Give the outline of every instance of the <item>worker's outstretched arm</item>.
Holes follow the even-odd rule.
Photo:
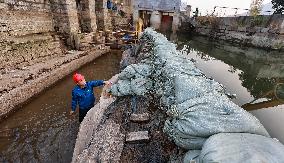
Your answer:
[[[105,81],[101,80],[92,80],[94,81],[90,81],[91,86],[94,87],[101,86],[105,84]]]
[[[72,97],[71,108],[70,114],[73,114],[76,110],[77,105],[78,103],[78,99],[73,89],[72,93]]]

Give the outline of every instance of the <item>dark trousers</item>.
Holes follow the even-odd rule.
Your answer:
[[[79,122],[81,123],[86,115],[87,113],[90,109],[79,109]]]

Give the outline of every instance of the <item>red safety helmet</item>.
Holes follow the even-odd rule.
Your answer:
[[[77,83],[83,79],[84,79],[84,76],[80,74],[76,73],[73,75],[73,80],[76,84]]]

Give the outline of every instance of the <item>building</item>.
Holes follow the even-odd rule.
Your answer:
[[[154,0],[156,1],[150,0],[134,0],[133,7],[133,18],[134,22],[137,22],[140,17],[143,21],[144,27],[152,26],[157,29],[163,31],[175,31],[178,29],[180,22],[179,18],[180,12],[181,0]]]

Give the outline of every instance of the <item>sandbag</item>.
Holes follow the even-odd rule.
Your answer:
[[[202,96],[191,99],[177,105],[173,105],[167,112],[170,117],[168,121],[165,124],[164,128],[164,132],[168,134],[175,142],[181,142],[180,138],[181,136],[177,136],[176,133],[181,133],[188,136],[195,137],[202,139],[218,133],[231,132],[237,133],[239,132],[252,133],[262,135],[269,137],[269,135],[265,129],[258,120],[258,119],[235,104],[229,100],[227,96],[218,94],[213,92]],[[186,145],[186,149],[201,149],[202,145],[200,146],[195,145],[195,142],[191,142],[192,147]],[[186,141],[192,141],[187,139],[184,144],[191,144]],[[172,135],[173,132],[168,129],[174,130],[175,135]],[[178,144],[179,146],[185,148],[185,145],[181,146]]]
[[[149,90],[151,90],[152,86],[152,81],[148,79],[142,78],[137,78],[139,79],[135,79],[131,80],[131,88],[132,92],[136,95],[141,95],[141,96],[145,95],[148,91]]]
[[[133,78],[144,78],[150,76],[152,72],[152,68],[149,65],[145,64],[134,64],[127,66],[119,75],[119,79],[124,80],[130,79]]]
[[[179,75],[174,78],[174,85],[175,89],[176,103],[178,103],[178,104],[190,99],[198,97],[210,92],[224,92],[224,88],[217,82],[213,80],[211,80],[203,76],[195,76],[183,75]]]
[[[185,154],[183,159],[183,163],[191,163],[191,161],[195,161],[199,156],[201,152],[201,150],[191,150],[189,151]]]
[[[175,144],[180,147],[186,149],[202,149],[202,147],[204,143],[207,139],[207,137],[205,138],[197,136],[193,136],[188,134],[185,134],[176,129],[169,120],[166,120],[165,123],[163,130],[164,132],[168,134],[169,138],[174,141]]]
[[[135,94],[132,91],[130,81],[128,80],[118,80],[118,82],[116,84],[112,85],[110,89],[109,88],[108,93],[112,94],[110,95],[119,96],[123,96]]]
[[[149,92],[148,91],[153,89],[152,86],[152,80],[148,79],[148,78],[152,73],[153,70],[151,66],[146,64],[134,64],[127,66],[118,76],[119,82],[113,85],[112,85],[110,89],[108,89],[108,92],[115,96],[135,95],[144,95]]]
[[[162,35],[150,29],[146,29],[140,40],[139,50],[137,56],[143,56],[143,45],[147,42],[151,48],[144,54],[153,55],[145,58],[140,64],[135,64],[128,67],[119,75],[120,80],[126,80],[131,83],[129,89],[119,95],[144,95],[150,92],[155,98],[160,100],[160,108],[166,111],[169,116],[164,126],[164,132],[179,146],[186,149],[201,149],[205,141],[211,136],[215,134],[230,132],[233,133],[243,132],[257,134],[269,137],[269,135],[265,129],[256,118],[229,100],[225,94],[225,90],[222,85],[215,81],[206,77],[200,70],[196,68],[195,64],[176,50],[176,45],[170,42]],[[122,86],[115,86],[111,88],[114,92]]]
[[[221,133],[215,135],[211,137],[205,142],[200,154],[196,158],[196,151],[190,151],[185,155],[184,159],[184,163],[189,163],[188,160],[194,160],[198,163],[216,162],[221,163],[233,163],[231,162],[238,163],[284,163],[284,145],[276,140],[263,136],[254,134],[244,133]]]

